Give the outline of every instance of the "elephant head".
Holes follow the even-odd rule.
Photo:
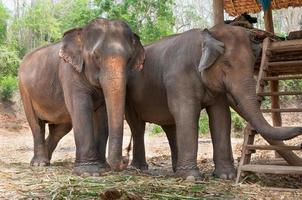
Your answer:
[[[227,25],[217,25],[211,29],[202,31],[201,35],[202,39],[202,54],[199,65],[199,70],[201,73],[202,80],[211,91],[226,93],[230,100],[232,101],[235,108],[262,136],[268,139],[279,140],[285,140],[290,139],[302,133],[302,127],[282,128],[274,128],[270,126],[261,113],[256,93],[256,82],[253,76],[254,72],[254,65],[257,55],[260,51],[260,48],[250,40],[249,34],[244,28]]]
[[[122,148],[123,126],[127,74],[131,69],[139,70],[142,68],[145,56],[144,49],[138,36],[134,34],[125,22],[118,20],[96,19],[84,27],[70,30],[65,33],[62,40],[62,45],[59,54],[64,61],[70,63],[70,66],[94,87],[102,90],[104,95],[107,109],[109,132],[109,145],[108,162],[113,169],[118,170],[126,168],[128,163],[122,159]]]

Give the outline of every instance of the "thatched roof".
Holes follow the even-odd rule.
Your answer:
[[[259,0],[224,0],[224,7],[227,13],[232,16],[237,16],[246,12],[249,13],[257,13],[261,11],[262,9],[261,4],[257,1]],[[287,8],[291,6],[294,7],[298,7],[302,6],[302,0],[271,0],[271,3],[272,9],[276,9]]]

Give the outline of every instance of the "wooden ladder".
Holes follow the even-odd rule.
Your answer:
[[[280,92],[278,91],[264,92],[264,89],[267,84],[267,81],[274,81],[294,79],[302,79],[302,57],[290,56],[292,51],[297,52],[302,51],[302,39],[295,42],[291,41],[271,42],[270,37],[263,40],[262,49],[262,55],[257,79],[256,92],[259,98],[259,107],[264,96],[276,96],[278,97],[282,95],[301,95],[302,91],[288,92]],[[257,132],[249,123],[244,130],[244,140],[242,148],[242,154],[238,165],[236,183],[239,183],[242,172],[246,171],[262,173],[285,174],[302,174],[302,160],[297,160],[297,162],[291,162],[292,165],[281,166],[279,165],[265,165],[251,164],[251,155],[257,151],[255,150],[270,150],[291,152],[297,150],[302,150],[302,146],[289,146],[279,142],[268,142],[272,145],[258,145],[254,144],[254,139]],[[277,104],[277,108],[265,109],[260,109],[264,112],[278,113],[281,119],[280,112],[302,112],[302,108],[291,108],[281,109]],[[296,155],[292,159],[299,159]],[[284,61],[279,59],[283,57],[284,55]],[[288,159],[284,158],[287,162]],[[279,60],[273,61],[277,59]]]

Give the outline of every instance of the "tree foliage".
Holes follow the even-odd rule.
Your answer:
[[[60,22],[56,19],[54,15],[55,11],[55,7],[50,0],[37,0],[34,4],[30,6],[28,5],[23,8],[23,15],[18,18],[14,18],[14,19],[10,28],[10,40],[20,52],[22,57],[26,51],[30,50],[47,43],[57,41],[61,36],[60,26]]]
[[[128,22],[133,31],[140,35],[141,39],[143,43],[149,43],[162,37],[173,33],[173,27],[175,23],[175,19],[173,14],[173,10],[174,0],[124,0],[119,3],[111,0],[96,0],[97,5],[101,16],[113,19],[122,19]]]
[[[82,27],[90,21],[98,17],[99,15],[99,11],[92,0],[72,0],[74,1],[66,0],[61,0],[63,1],[59,1],[56,5],[56,18],[60,23],[60,30],[64,32],[70,29],[78,27]]]
[[[6,9],[2,2],[0,0],[0,44],[3,43],[5,38],[6,38],[7,26],[7,21],[9,17],[8,11]]]
[[[19,66],[20,60],[16,51],[14,51],[7,46],[5,45],[1,45],[0,48],[0,77],[6,75],[11,75],[15,76],[17,75],[17,71]]]
[[[139,34],[143,42],[148,43],[166,35],[173,33],[173,28],[175,20],[173,14],[173,0],[101,0],[12,0],[15,6],[11,16],[1,0],[0,1],[0,71],[1,87],[0,98],[7,99],[11,97],[12,93],[15,88],[12,82],[16,81],[17,72],[20,61],[27,52],[48,43],[59,41],[65,31],[74,28],[83,26],[92,20],[98,17],[114,18],[125,20],[135,32]]]
[[[203,28],[211,26],[212,22],[212,9],[211,0],[149,0],[48,0],[10,0],[4,1],[0,0],[0,78],[4,76],[16,76],[20,61],[26,53],[42,45],[53,42],[59,41],[65,31],[74,28],[83,26],[96,17],[100,17],[125,20],[129,24],[133,31],[139,35],[143,44],[147,44],[169,34],[181,32],[194,28]],[[302,17],[301,8],[294,8],[283,11],[275,11],[274,14],[276,32],[284,34],[288,30],[296,29],[301,26]],[[301,83],[298,81],[293,83],[289,82],[284,83],[286,87],[298,87],[302,89]],[[258,15],[259,27],[263,26],[262,15]],[[8,1],[15,6],[8,11],[7,6]]]

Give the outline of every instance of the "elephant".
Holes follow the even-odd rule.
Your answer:
[[[122,157],[123,126],[125,110],[125,97],[127,76],[131,70],[141,70],[145,55],[144,49],[140,41],[139,36],[132,32],[126,22],[119,20],[111,20],[99,18],[93,20],[83,27],[70,30],[64,33],[62,40],[56,43],[44,46],[29,53],[25,56],[19,70],[19,86],[26,116],[33,135],[34,145],[34,155],[31,161],[31,165],[40,166],[49,165],[52,154],[60,139],[73,128],[76,147],[76,157],[73,172],[79,175],[85,174],[97,175],[108,166],[115,170],[122,170],[128,166],[127,158]],[[106,145],[109,134],[109,151],[107,161],[105,155]],[[49,125],[49,136],[45,139],[45,124]]]
[[[209,125],[213,146],[213,159],[215,166],[213,174],[218,177],[225,179],[231,179],[235,177],[235,171],[230,138],[231,122],[229,106],[231,102],[238,111],[263,137],[275,140],[286,140],[301,134],[302,127],[295,127],[273,128],[265,120],[260,110],[256,92],[256,82],[253,76],[256,57],[260,50],[259,45],[251,41],[250,34],[242,27],[220,24],[209,29],[193,29],[183,33],[169,36],[145,46],[146,57],[142,71],[138,72],[132,72],[128,77],[126,97],[126,119],[130,127],[133,138],[133,159],[130,165],[143,170],[148,169],[145,154],[144,139],[145,123],[150,122],[160,125],[166,134],[170,145],[173,170],[176,176],[191,180],[197,180],[201,177],[197,163],[198,135],[198,121],[201,110],[206,108],[209,118]]]

